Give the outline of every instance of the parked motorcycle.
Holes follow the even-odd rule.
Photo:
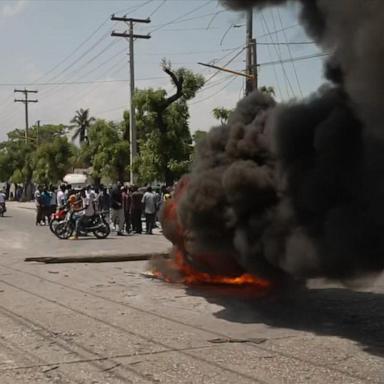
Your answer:
[[[93,233],[96,238],[103,239],[107,237],[110,233],[110,227],[105,217],[107,212],[100,212],[91,217],[87,217],[86,223],[81,223],[79,229],[81,235],[85,235],[89,233]],[[72,235],[75,230],[76,224],[76,212],[68,211],[66,215],[65,219],[57,223],[53,228],[53,233],[60,239],[67,239]]]

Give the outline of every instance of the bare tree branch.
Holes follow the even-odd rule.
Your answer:
[[[177,100],[182,97],[183,84],[184,80],[182,76],[181,75],[179,79],[176,75],[168,66],[163,66],[163,71],[169,75],[171,77],[172,81],[176,87],[176,93],[166,99],[163,106],[163,110],[164,110],[170,105]]]

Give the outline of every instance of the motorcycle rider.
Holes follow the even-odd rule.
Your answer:
[[[82,204],[82,208],[73,208],[77,216],[78,216],[76,220],[75,227],[75,235],[70,239],[76,240],[79,238],[80,230],[82,226],[86,226],[89,220],[89,218],[95,216],[95,194],[92,190],[86,191],[84,188],[81,192]]]

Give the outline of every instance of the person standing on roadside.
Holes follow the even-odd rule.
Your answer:
[[[51,195],[46,185],[45,185],[41,194],[41,210],[42,220],[44,223],[44,225],[46,225],[48,220],[49,223],[50,209]]]
[[[119,181],[112,189],[111,196],[112,219],[112,223],[116,223],[116,227],[117,235],[120,236],[124,235],[123,230],[124,232],[124,215],[123,206],[122,193],[121,189],[122,185]]]
[[[58,209],[62,209],[65,207],[67,200],[65,194],[66,187],[65,184],[61,184],[59,188],[56,196],[57,204]]]
[[[110,216],[111,202],[111,198],[107,188],[103,185],[101,185],[100,188],[101,190],[99,198],[98,196],[99,205],[99,209],[104,212],[106,212],[106,217],[108,220],[109,223]]]
[[[142,201],[144,207],[144,211],[146,220],[146,233],[149,234],[153,234],[152,232],[154,225],[157,206],[157,196],[153,193],[152,188],[153,187],[148,186],[147,190],[143,196]]]
[[[139,191],[137,186],[133,186],[132,189],[133,191],[131,197],[131,215],[133,231],[137,234],[141,234],[142,232],[142,224],[141,220],[142,210],[142,202],[143,194]]]
[[[42,197],[41,199],[42,188],[39,184],[35,192],[34,196],[36,208],[36,220],[35,225],[41,225],[42,219]]]
[[[51,184],[50,189],[50,202],[49,215],[48,219],[50,223],[51,217],[51,215],[55,213],[57,208],[57,195],[54,187]]]
[[[124,211],[125,225],[126,233],[130,233],[131,231],[131,197],[129,189],[125,186],[122,190],[123,210]]]

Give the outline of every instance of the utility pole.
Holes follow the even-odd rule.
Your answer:
[[[247,78],[246,82],[245,91],[245,95],[247,95],[258,88],[257,65],[257,53],[256,40],[253,36],[253,9],[248,9],[246,16],[247,20],[246,21],[246,74],[252,77]]]
[[[122,21],[128,23],[129,27],[129,32],[126,31],[121,33],[116,32],[112,30],[111,36],[121,37],[129,39],[129,53],[130,75],[130,182],[132,185],[135,181],[135,177],[132,166],[137,156],[137,144],[136,123],[134,105],[135,82],[134,75],[134,39],[148,39],[152,36],[148,35],[142,35],[134,34],[134,23],[150,23],[151,21],[149,18],[145,19],[127,18],[126,16],[122,17],[117,17],[112,14],[111,21]]]
[[[37,120],[36,127],[37,132],[35,133],[37,134],[36,141],[37,145],[39,145],[39,138],[40,124],[40,120]]]
[[[26,89],[22,90],[18,89],[14,89],[14,93],[23,93],[24,95],[24,99],[15,99],[14,102],[19,102],[24,103],[25,107],[25,121],[26,125],[25,130],[25,142],[28,142],[28,135],[29,123],[28,108],[28,104],[31,103],[36,103],[39,101],[36,99],[32,100],[28,99],[28,94],[31,93],[38,93],[38,91],[36,90],[28,90]]]

